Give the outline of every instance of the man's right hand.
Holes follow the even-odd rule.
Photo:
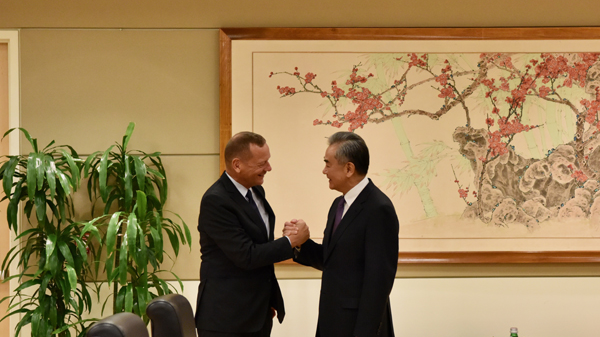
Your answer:
[[[306,223],[301,219],[298,220],[294,219],[289,222],[286,222],[284,226],[283,234],[289,238],[292,247],[299,247],[310,238],[310,234],[309,229]]]

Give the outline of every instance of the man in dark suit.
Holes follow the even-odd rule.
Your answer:
[[[293,249],[308,239],[309,235],[307,226],[292,234],[274,241],[275,215],[265,197],[265,192],[262,186],[265,174],[271,170],[269,148],[262,136],[248,131],[234,135],[225,148],[226,171],[205,193],[201,202],[198,226],[202,257],[196,313],[196,326],[200,337],[263,337],[270,336],[273,318],[276,312],[279,322],[283,320],[285,312],[281,293],[274,271],[273,263],[293,258]]]
[[[369,152],[364,140],[356,134],[349,132],[339,132],[329,137],[329,145],[324,156],[325,166],[323,172],[329,180],[329,188],[340,192],[344,195],[336,198],[330,208],[322,244],[309,240],[303,244],[297,252],[294,261],[323,270],[316,337],[341,337],[394,336],[389,298],[397,269],[399,224],[394,207],[389,198],[366,177],[369,164]],[[284,234],[296,233],[295,225],[304,225],[303,220],[293,220],[285,225]]]

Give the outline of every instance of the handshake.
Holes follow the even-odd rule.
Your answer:
[[[310,234],[309,229],[305,222],[301,219],[293,219],[285,223],[283,231],[283,235],[288,237],[293,248],[299,247],[310,238]]]

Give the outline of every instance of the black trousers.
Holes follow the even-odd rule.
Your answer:
[[[273,319],[271,316],[270,312],[269,312],[263,325],[260,331],[249,333],[238,333],[220,332],[204,330],[198,329],[198,337],[270,337],[271,332],[273,324]]]

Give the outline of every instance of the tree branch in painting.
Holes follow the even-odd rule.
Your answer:
[[[336,79],[329,82],[327,89],[316,82],[316,74],[309,72],[302,76],[297,67],[291,72],[272,72],[269,76],[287,76],[297,79],[298,87],[277,86],[282,98],[288,99],[303,94],[319,95],[333,111],[331,120],[314,119],[313,126],[343,127],[352,132],[369,124],[391,121],[402,144],[410,144],[401,124],[403,118],[419,116],[438,122],[450,113],[464,115],[464,124],[456,125],[451,138],[459,145],[458,152],[469,161],[475,191],[462,185],[454,172],[459,196],[467,204],[461,216],[501,226],[517,223],[532,229],[551,219],[558,220],[588,218],[592,221],[600,221],[600,199],[598,190],[600,174],[600,148],[598,111],[600,107],[600,64],[597,53],[543,53],[535,54],[483,53],[478,56],[459,54],[411,54],[399,56],[394,54],[368,54],[366,64],[357,61],[341,86]],[[410,145],[402,146],[409,163],[405,168],[389,172],[406,189],[417,187],[427,218],[438,215],[429,192],[429,185],[443,154],[449,147],[433,141],[428,149],[433,155],[423,160],[413,153]],[[528,156],[513,144],[517,136],[524,138],[531,152],[540,150],[530,134],[535,128],[553,143],[544,150],[544,155]],[[546,112],[545,124],[533,125],[529,124],[533,110]],[[556,120],[562,118],[567,121],[567,128],[557,127]],[[566,141],[558,135],[566,130],[572,130]],[[430,169],[423,175],[423,163],[427,162]],[[575,127],[569,129],[569,119]],[[409,173],[419,171],[418,177]],[[559,109],[563,116],[555,115]]]

